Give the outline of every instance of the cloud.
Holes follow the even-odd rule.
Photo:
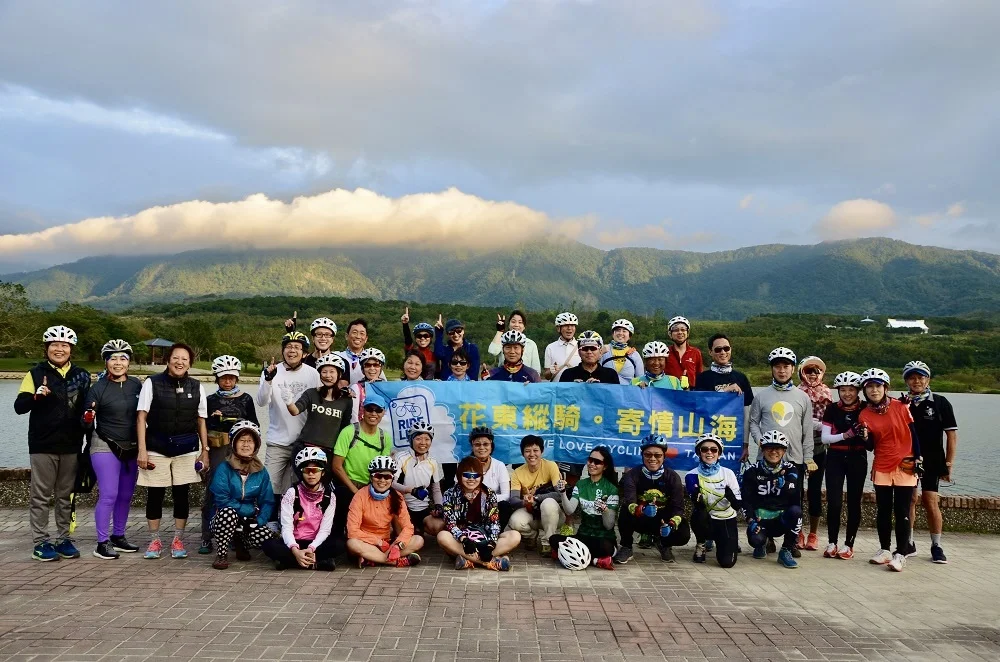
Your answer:
[[[196,200],[149,208],[131,216],[91,218],[31,233],[0,235],[0,256],[81,256],[114,253],[161,253],[216,247],[291,248],[358,245],[440,247],[443,242],[466,242],[473,247],[486,241],[490,246],[503,245],[504,241],[516,242],[546,230],[587,225],[592,220],[562,219],[554,224],[546,214],[516,203],[485,200],[453,188],[437,193],[427,193],[391,198],[363,189],[349,190],[337,189],[311,196],[300,196],[286,203],[257,193],[237,202],[214,203]]]
[[[739,207],[741,210],[745,210],[749,208],[752,203],[754,198],[753,194],[749,194],[742,198],[739,203]]]
[[[884,203],[869,199],[854,199],[841,202],[833,206],[825,216],[816,223],[813,229],[823,240],[833,240],[878,235],[896,226],[896,214],[890,206]]]
[[[965,214],[966,210],[964,202],[957,202],[948,206],[946,210],[927,213],[914,216],[912,220],[917,224],[923,227],[928,228],[942,221],[952,221],[961,217]]]
[[[678,249],[707,244],[712,242],[717,238],[714,233],[701,231],[687,234],[677,235],[669,229],[673,225],[673,221],[668,220],[658,224],[648,224],[640,227],[624,228],[618,228],[612,231],[603,231],[598,233],[597,238],[598,243],[607,247],[638,246],[660,248]]]
[[[957,202],[949,206],[945,213],[948,218],[956,218],[960,217],[965,214],[966,208],[964,202]]]

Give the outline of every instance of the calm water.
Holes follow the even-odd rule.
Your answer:
[[[1000,395],[946,394],[953,405],[959,425],[959,446],[953,474],[956,479],[954,485],[941,487],[941,493],[954,494],[1000,496],[1000,463],[995,450],[990,450],[989,440],[996,424],[996,412],[1000,411]],[[12,409],[19,385],[18,381],[0,380],[0,467],[28,467],[28,458],[26,437],[28,416],[17,416]],[[258,409],[258,416],[265,430],[268,422],[266,409]],[[252,394],[256,394],[256,385],[247,389]]]

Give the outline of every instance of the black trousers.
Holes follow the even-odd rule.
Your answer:
[[[845,480],[847,492],[847,519],[845,545],[853,548],[858,530],[861,522],[863,489],[868,470],[867,454],[864,450],[856,451],[841,451],[830,449],[827,453],[827,458],[825,468],[827,496],[827,516],[829,543],[837,544],[840,532]]]
[[[558,545],[569,537],[571,537],[583,542],[590,552],[593,558],[600,558],[613,556],[616,548],[615,540],[610,538],[573,535],[575,536],[565,536],[556,534],[549,538],[551,547],[554,552],[558,549]]]
[[[760,528],[757,533],[753,534],[748,533],[748,543],[753,547],[759,547],[765,545],[768,538],[773,538],[783,535],[784,539],[782,546],[788,549],[794,549],[802,523],[802,508],[798,505],[791,505],[786,508],[780,516],[765,520],[760,520]]]
[[[635,532],[654,535],[659,541],[659,545],[668,547],[683,546],[689,542],[691,534],[689,523],[683,519],[667,538],[660,537],[659,532],[661,525],[661,520],[667,520],[670,516],[664,508],[660,508],[656,517],[637,517],[631,514],[626,510],[619,515],[619,531],[621,535],[622,545],[626,547],[632,547]]]
[[[808,475],[806,483],[807,489],[808,512],[810,517],[820,517],[822,514],[822,487],[824,476],[824,469],[827,458],[827,453],[825,452],[818,455],[814,455],[813,461],[818,465],[818,470]]]
[[[730,568],[735,565],[738,557],[739,537],[737,517],[726,519],[712,519],[703,504],[699,503],[692,512],[691,527],[698,543],[702,544],[709,539],[715,541],[716,557],[720,566],[724,568]]]
[[[274,561],[278,561],[291,568],[301,568],[290,549],[285,544],[281,538],[273,538],[264,542],[261,548],[268,557]],[[315,551],[317,561],[329,560],[342,555],[346,552],[346,544],[343,538],[331,534]],[[313,541],[309,540],[296,540],[302,549],[306,547]]]
[[[911,536],[911,523],[909,519],[910,505],[915,487],[887,486],[879,486],[874,486],[876,498],[876,523],[881,549],[890,550],[893,522],[893,516],[895,516],[896,549],[894,553],[905,553],[909,544]]]
[[[508,501],[498,501],[499,519],[499,524],[501,532],[505,531],[506,529],[514,509]]]

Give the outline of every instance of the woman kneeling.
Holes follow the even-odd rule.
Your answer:
[[[358,567],[381,565],[393,565],[397,567],[416,566],[420,561],[420,556],[416,553],[423,545],[423,537],[414,535],[414,529],[401,495],[391,487],[398,468],[395,461],[389,456],[376,456],[368,465],[370,481],[368,486],[357,491],[350,504],[347,519],[347,550],[358,559]]]

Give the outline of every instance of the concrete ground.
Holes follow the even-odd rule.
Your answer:
[[[212,557],[196,555],[198,533],[188,532],[189,559],[145,561],[136,553],[111,562],[90,557],[95,542],[91,512],[82,512],[77,541],[84,558],[43,564],[30,559],[30,535],[25,510],[0,510],[0,659],[89,661],[166,660],[411,660],[416,661],[501,660],[505,662],[637,660],[1000,660],[1000,537],[948,533],[944,541],[950,565],[930,564],[925,533],[918,536],[919,553],[900,574],[866,563],[878,544],[871,531],[861,533],[853,562],[823,559],[820,552],[804,552],[798,571],[743,555],[733,570],[690,563],[691,547],[677,549],[678,563],[666,566],[651,550],[639,550],[636,560],[611,572],[594,568],[570,573],[532,552],[516,551],[509,574],[480,570],[457,572],[432,543],[420,566],[410,569],[339,568],[334,572],[276,571],[265,561],[234,562],[227,572],[210,568]],[[135,516],[127,533],[134,542],[145,545],[144,522]]]

